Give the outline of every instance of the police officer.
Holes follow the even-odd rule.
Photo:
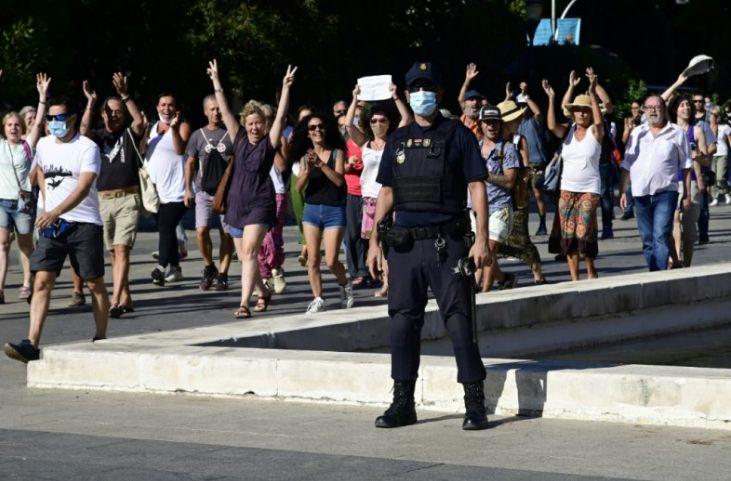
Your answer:
[[[415,115],[415,122],[398,129],[389,137],[382,158],[377,179],[382,185],[377,202],[375,221],[381,228],[370,237],[368,265],[372,275],[390,266],[388,303],[389,311],[393,389],[393,402],[386,412],[375,420],[376,427],[393,428],[416,423],[414,392],[419,366],[421,329],[423,325],[428,287],[434,293],[444,322],[452,340],[458,369],[458,381],[464,385],[466,412],[462,428],[468,430],[486,429],[487,425],[483,383],[486,375],[477,344],[472,333],[471,304],[471,278],[454,272],[458,261],[469,254],[478,268],[487,263],[490,255],[487,243],[488,208],[484,181],[487,173],[475,136],[457,120],[444,119],[439,112],[438,104],[442,96],[439,73],[432,63],[414,63],[406,75],[407,97]],[[477,231],[473,243],[467,241],[470,237],[470,223],[465,210],[468,187],[477,217]],[[382,262],[382,244],[385,248],[388,264]],[[394,224],[385,228],[392,218]]]

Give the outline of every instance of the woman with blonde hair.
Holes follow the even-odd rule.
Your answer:
[[[41,135],[42,120],[46,110],[46,101],[48,89],[51,79],[41,72],[36,78],[39,101],[37,109],[38,119],[28,133],[24,141],[23,136],[26,132],[23,116],[16,112],[10,112],[2,118],[3,135],[0,139],[0,304],[5,302],[4,289],[8,266],[9,252],[11,244],[11,233],[16,233],[23,272],[23,282],[19,289],[18,298],[27,300],[31,294],[31,275],[29,258],[33,250],[33,231],[35,200],[32,194],[31,167],[34,148]]]
[[[249,298],[256,289],[258,300],[254,309],[258,313],[267,310],[272,294],[263,284],[258,267],[257,255],[267,232],[276,222],[276,205],[274,188],[270,175],[271,167],[277,163],[278,170],[283,171],[286,167],[283,157],[276,155],[280,143],[289,104],[290,91],[297,68],[289,66],[283,79],[282,90],[276,116],[268,132],[266,131],[265,114],[256,103],[250,102],[245,105],[242,114],[245,123],[240,124],[230,109],[220,81],[217,60],[211,60],[206,73],[211,79],[224,123],[234,144],[233,172],[226,200],[225,220],[229,227],[229,233],[233,237],[238,257],[242,265],[242,285],[240,305],[233,315],[238,319],[250,317]]]

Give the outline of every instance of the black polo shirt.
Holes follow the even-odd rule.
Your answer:
[[[138,166],[138,157],[133,142],[138,143],[140,138],[127,128],[115,133],[101,128],[91,132],[89,136],[99,147],[101,155],[101,161],[100,170],[96,184],[98,191],[128,188],[139,185]],[[127,134],[128,129],[132,135]]]
[[[484,181],[487,175],[486,164],[480,153],[479,145],[475,136],[470,130],[460,123],[457,127],[452,137],[447,144],[448,155],[447,160],[448,166],[460,170],[463,177],[465,191],[468,183],[476,181]],[[410,212],[396,210],[395,223],[403,227],[412,227],[436,224],[448,221],[452,215],[436,212]],[[393,163],[396,155],[397,143],[394,139],[395,133],[392,133],[388,138],[380,164],[377,179],[383,186],[392,187],[393,183]],[[421,127],[415,121],[406,127],[409,131],[409,137],[417,138],[435,129],[446,119],[439,114],[430,127]]]

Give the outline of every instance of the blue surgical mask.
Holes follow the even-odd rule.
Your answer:
[[[436,93],[434,92],[421,90],[416,92],[410,93],[409,99],[409,103],[415,115],[426,117],[430,116],[437,108]]]
[[[68,133],[68,128],[65,121],[52,120],[48,122],[48,127],[50,134],[58,138],[64,138]]]

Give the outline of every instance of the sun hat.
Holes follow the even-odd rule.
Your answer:
[[[502,121],[505,122],[509,122],[516,119],[521,117],[524,113],[528,107],[519,107],[514,101],[510,100],[506,100],[498,104],[497,106],[501,113]]]
[[[715,63],[713,58],[707,55],[700,54],[696,56],[691,59],[688,66],[683,73],[688,77],[700,75],[704,74],[715,68]]]
[[[580,94],[575,97],[573,102],[566,105],[566,108],[570,111],[576,108],[592,108],[591,96],[584,94]]]

